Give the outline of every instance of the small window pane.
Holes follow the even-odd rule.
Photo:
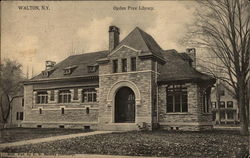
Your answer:
[[[132,57],[131,60],[131,71],[136,71],[136,57]]]
[[[16,115],[16,120],[19,120],[19,112],[17,112]]]
[[[127,59],[122,59],[122,72],[127,72]]]
[[[118,71],[118,60],[113,60],[113,73],[117,73]]]
[[[182,112],[188,112],[188,108],[187,99],[187,95],[182,95]]]
[[[78,89],[76,87],[74,90],[74,97],[73,98],[74,100],[78,100]]]
[[[180,96],[181,95],[177,94],[175,96],[175,112],[181,112],[181,109],[180,104],[181,106],[180,101]]]
[[[20,112],[20,120],[23,120],[23,112]]]
[[[167,112],[173,112],[173,96],[167,96]]]
[[[51,101],[55,101],[54,100],[55,96],[54,98],[55,92],[54,90],[51,90],[51,94],[50,99]]]

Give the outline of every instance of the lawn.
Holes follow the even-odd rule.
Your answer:
[[[58,129],[60,128],[55,129],[37,128],[10,128],[8,129],[0,129],[0,143],[14,142],[17,141],[32,139],[37,138],[42,138],[52,136],[70,134],[75,133],[79,133],[84,132],[84,130],[78,129]]]
[[[185,157],[197,157],[228,158],[233,157],[238,154],[244,152],[247,148],[249,140],[247,136],[240,136],[238,132],[234,131],[226,131],[217,130],[209,132],[194,132],[168,131],[140,132],[136,131],[130,132],[122,132],[107,134],[89,136],[63,140],[53,142],[9,148],[0,149],[3,152],[30,152],[34,153],[57,154],[83,154],[85,153],[92,154],[127,155],[148,156],[162,156]]]

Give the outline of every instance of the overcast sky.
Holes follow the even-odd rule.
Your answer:
[[[179,51],[185,51],[185,48],[177,42],[186,32],[187,25],[193,22],[195,6],[195,2],[191,1],[165,1],[151,2],[147,1],[137,2],[133,1],[117,2],[112,1],[106,2],[88,2],[78,1],[72,2],[68,1],[42,2],[9,2],[1,2],[2,6],[1,21],[1,51],[2,59],[9,58],[18,60],[23,66],[24,73],[26,73],[28,65],[30,72],[33,66],[34,74],[38,73],[44,69],[46,60],[50,60],[58,62],[64,59],[72,53],[85,53],[108,49],[108,26],[115,25],[119,27],[121,31],[120,39],[122,39],[137,26],[153,36],[154,38],[163,49],[175,49]],[[128,6],[135,7],[142,6],[155,8],[151,11],[133,10],[123,10],[117,11],[112,8],[121,6],[127,8]],[[50,10],[20,10],[19,6],[37,6],[41,9],[41,6],[48,6]]]

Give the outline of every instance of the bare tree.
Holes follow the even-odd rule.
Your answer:
[[[1,76],[0,81],[1,85],[0,90],[0,104],[1,120],[2,120],[4,124],[6,124],[10,114],[11,108],[11,104],[14,99],[20,96],[22,96],[22,94],[20,94],[22,91],[23,85],[22,87],[22,82],[24,79],[21,68],[21,64],[18,63],[18,62],[11,60],[7,59],[3,61],[3,62],[1,65]]]
[[[219,59],[219,63],[213,63],[217,68],[215,69],[220,70],[219,74],[214,72],[214,69],[210,69],[210,73],[214,74],[214,76],[225,82],[233,88],[235,97],[237,100],[240,110],[241,134],[246,135],[248,134],[249,112],[249,100],[248,96],[249,90],[248,83],[250,79],[250,68],[249,64],[250,48],[250,2],[247,0],[198,0],[199,8],[197,11],[197,19],[195,25],[193,25],[192,30],[187,35],[185,39],[188,43],[193,45],[200,46],[207,49],[207,52]]]

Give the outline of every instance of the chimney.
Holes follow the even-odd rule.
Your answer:
[[[193,61],[192,63],[191,61],[191,66],[195,68],[196,68],[196,49],[194,48],[188,48],[187,47],[186,52]]]
[[[114,26],[109,26],[109,51],[111,52],[119,43],[119,39],[120,29],[118,27]]]
[[[57,62],[51,61],[47,61],[46,60],[45,65],[46,70],[53,68],[56,63]]]

